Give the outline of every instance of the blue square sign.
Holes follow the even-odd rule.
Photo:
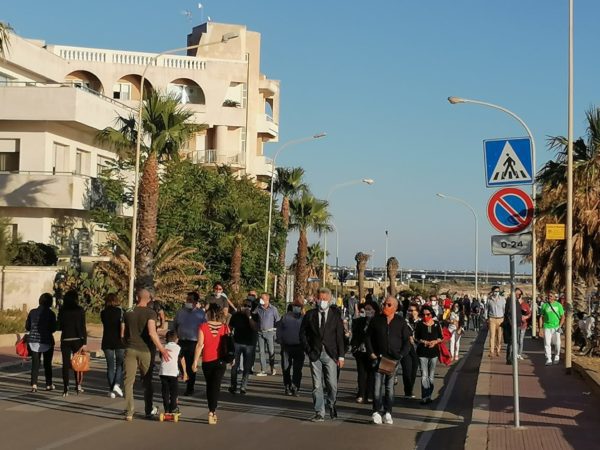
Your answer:
[[[486,187],[494,187],[520,185],[529,185],[533,184],[535,174],[533,173],[532,162],[532,146],[529,138],[507,138],[503,139],[484,140],[484,147]]]

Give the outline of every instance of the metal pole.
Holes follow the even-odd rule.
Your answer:
[[[565,285],[566,303],[565,354],[565,366],[567,374],[571,374],[572,358],[572,322],[573,308],[572,287],[573,241],[572,243],[573,231],[573,0],[569,0],[569,45],[568,78],[568,136],[567,159],[567,212],[566,235],[566,281]]]
[[[385,265],[384,274],[384,285],[386,290],[386,294],[385,294],[387,297],[387,271],[388,251],[388,230],[385,230],[385,261],[384,267]]]
[[[520,427],[520,414],[519,393],[518,370],[517,347],[517,328],[515,284],[515,270],[514,255],[509,255],[511,293],[511,335],[512,333],[511,339],[513,375],[514,418],[515,425],[516,429]]]

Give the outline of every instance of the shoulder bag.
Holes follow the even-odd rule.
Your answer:
[[[378,367],[377,369],[378,373],[385,374],[383,375],[391,376],[395,374],[398,361],[388,358],[382,356],[379,361]]]

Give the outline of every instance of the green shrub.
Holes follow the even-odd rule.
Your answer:
[[[30,242],[22,242],[17,244],[17,253],[12,262],[13,265],[22,266],[52,266],[57,264],[58,259],[55,248],[42,243]]]
[[[0,311],[0,334],[4,334],[21,333],[25,331],[25,324],[27,317],[28,313],[21,310],[13,309],[15,310]]]

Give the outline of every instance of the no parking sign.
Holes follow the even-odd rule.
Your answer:
[[[530,224],[533,218],[534,209],[532,200],[528,194],[521,190],[516,188],[504,188],[493,194],[488,203],[487,210],[488,219],[494,228],[503,233],[517,233],[527,228]]]

